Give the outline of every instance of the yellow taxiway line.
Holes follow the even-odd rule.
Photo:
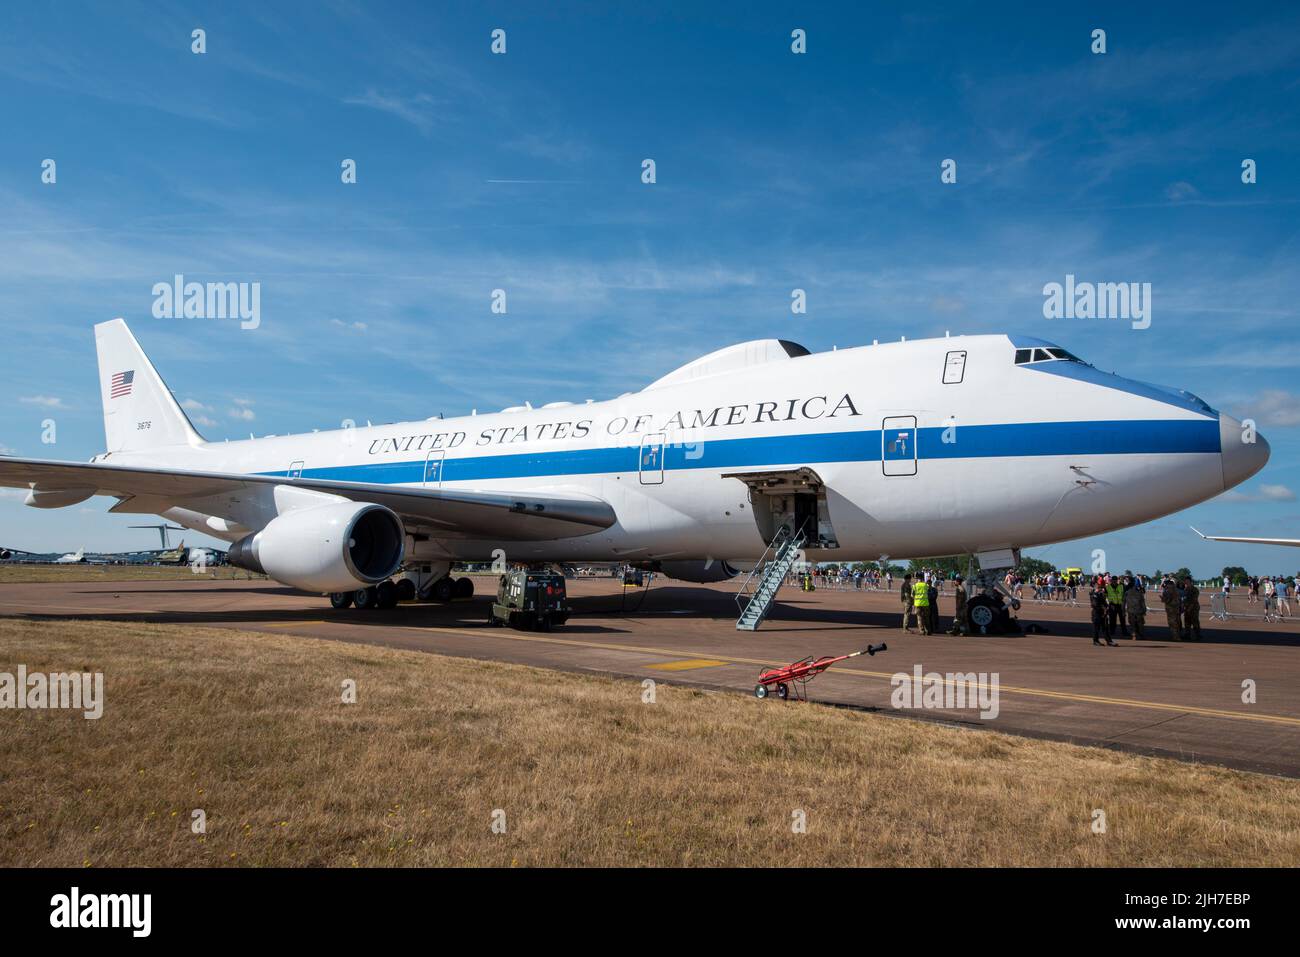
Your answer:
[[[1300,718],[1263,713],[1258,714],[1193,706],[1006,685],[999,685],[1000,691],[1022,695],[1086,703],[1104,704],[1203,716],[1273,723],[1300,727]],[[716,653],[709,655],[700,652],[566,639],[541,635],[529,635],[500,629],[489,634],[458,629],[433,628],[420,630],[459,634],[481,639],[485,637],[563,645],[592,649],[635,652],[681,659],[683,655],[735,664],[751,664],[766,667],[773,667],[770,659],[756,659]],[[890,680],[896,672],[881,672],[850,668],[833,667],[827,670],[843,675]]]
[[[684,656],[708,662],[707,668],[725,664],[749,664],[772,668],[771,659],[757,659],[717,653],[708,654],[679,649],[669,649],[558,638],[550,635],[525,634],[504,629],[494,630],[490,633],[451,628],[399,626],[394,626],[422,634],[436,633],[455,634],[480,639],[498,639],[549,644],[591,649],[643,653],[673,659],[668,664],[681,661]],[[1000,685],[1000,691],[1014,694],[1082,703],[1102,704],[1210,717],[1262,722],[1300,727],[1300,717],[1260,713],[1251,713],[1178,704],[1006,685]],[[863,678],[891,680],[895,673],[832,666],[828,671]],[[120,614],[160,614],[157,609],[107,608],[89,608],[82,606],[75,611],[80,615],[93,614],[98,611]],[[281,627],[318,624],[315,620],[264,623],[264,626]],[[236,630],[257,630],[251,623],[233,622],[216,626]],[[32,612],[33,617],[53,617],[58,612]],[[27,603],[0,602],[0,606],[16,606],[27,607]],[[319,622],[347,624],[343,621],[334,622],[327,619]],[[679,670],[659,665],[660,670]],[[696,662],[689,667],[706,667]]]

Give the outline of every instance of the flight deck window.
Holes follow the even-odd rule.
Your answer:
[[[1020,348],[1015,351],[1015,364],[1025,364],[1049,361],[1068,361],[1080,364],[1087,365],[1083,361],[1067,351],[1058,347],[1045,347],[1041,348]]]

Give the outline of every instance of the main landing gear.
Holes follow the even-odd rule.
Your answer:
[[[330,593],[329,598],[332,608],[341,610],[354,606],[358,609],[391,609],[402,601],[412,601],[417,599],[428,602],[446,603],[456,599],[471,598],[474,592],[473,580],[467,577],[454,579],[449,576],[444,576],[430,584],[422,594],[418,592],[414,581],[409,578],[383,581],[373,586],[361,588],[354,591]]]

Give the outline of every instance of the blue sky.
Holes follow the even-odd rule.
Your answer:
[[[1114,566],[1296,571],[1300,551],[1202,543],[1186,529],[1300,537],[1300,332],[1297,321],[1300,202],[1300,10],[1264,5],[1227,10],[1220,4],[946,4],[866,10],[862,4],[222,4],[7,5],[0,15],[0,322],[5,332],[0,368],[12,399],[0,405],[0,452],[85,460],[103,447],[91,325],[123,315],[209,439],[300,431],[564,399],[605,398],[639,386],[699,354],[742,339],[781,336],[818,350],[904,336],[1008,332],[1052,338],[1103,369],[1196,391],[1218,409],[1257,420],[1275,450],[1268,468],[1236,493],[1138,529],[1034,552],[1059,564],[1084,564],[1092,547],[1105,547]],[[28,549],[145,547],[155,540],[99,501],[42,514],[0,497],[0,542]],[[1153,325],[1144,331],[1119,321],[1043,319],[1043,285],[1070,274],[1094,281],[1153,283]],[[152,285],[179,273],[196,280],[261,282],[261,325],[152,317]],[[790,314],[790,289],[807,289],[808,315]],[[492,289],[508,291],[508,315],[489,312]],[[807,30],[808,53],[790,53],[792,29]],[[940,184],[940,163],[956,159],[958,183]],[[339,182],[344,158],[357,160],[358,183]],[[58,423],[57,445],[40,443],[44,418]],[[507,54],[490,53],[492,29],[506,30]],[[1107,53],[1090,53],[1092,29],[1106,29]],[[1258,162],[1258,183],[1241,183],[1242,159]],[[40,182],[43,159],[57,160],[57,184]],[[641,160],[656,160],[657,183],[641,184]],[[207,30],[207,53],[190,52],[194,28]]]

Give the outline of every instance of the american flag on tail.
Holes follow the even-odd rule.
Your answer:
[[[134,374],[134,370],[129,371],[114,373],[111,378],[110,387],[110,398],[116,398],[126,396],[131,393]]]

